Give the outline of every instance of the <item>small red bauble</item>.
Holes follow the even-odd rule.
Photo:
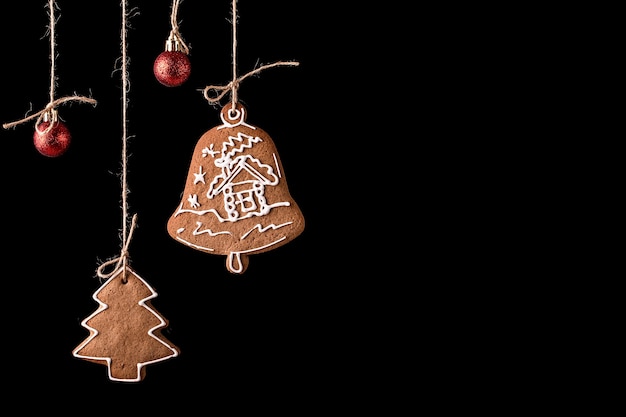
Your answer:
[[[68,129],[64,123],[57,120],[49,131],[45,131],[51,122],[46,121],[42,122],[35,128],[33,139],[35,147],[42,155],[49,157],[56,157],[60,156],[66,152],[71,142],[71,135]]]
[[[153,71],[156,78],[161,84],[170,87],[180,86],[189,78],[191,70],[191,66],[189,58],[187,54],[181,51],[170,51],[166,50],[157,56],[153,66]]]

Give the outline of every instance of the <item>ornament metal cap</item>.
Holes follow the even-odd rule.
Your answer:
[[[165,50],[169,52],[174,51],[180,51],[181,47],[180,42],[178,37],[175,33],[171,32],[165,44]]]
[[[45,112],[43,115],[42,120],[43,122],[47,122],[52,121],[50,122],[54,123],[58,121],[58,111],[55,109],[49,109],[51,110]]]

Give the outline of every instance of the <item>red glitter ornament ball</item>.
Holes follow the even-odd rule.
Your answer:
[[[182,85],[189,77],[191,72],[191,66],[189,58],[187,54],[181,51],[167,51],[167,50],[158,55],[153,66],[153,71],[156,78],[161,84],[170,87],[174,87]]]
[[[49,131],[45,131],[51,122],[46,121],[42,122],[35,128],[35,131],[33,137],[35,148],[43,155],[49,157],[56,157],[60,156],[66,152],[71,142],[71,135],[66,125],[62,122],[57,120]]]

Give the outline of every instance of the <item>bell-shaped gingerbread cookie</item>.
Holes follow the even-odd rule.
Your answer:
[[[240,274],[246,271],[250,255],[266,252],[286,244],[302,233],[305,224],[302,212],[290,194],[281,162],[272,139],[264,130],[246,123],[246,110],[240,103],[233,107],[230,103],[221,110],[220,115],[223,124],[215,127],[204,133],[197,142],[192,158],[181,202],[167,222],[168,234],[177,241],[194,249],[212,254],[227,256],[226,267],[231,273]]]

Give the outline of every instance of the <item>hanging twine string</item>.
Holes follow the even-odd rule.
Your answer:
[[[91,98],[77,95],[69,96],[58,99],[55,99],[56,75],[55,76],[56,66],[56,54],[55,50],[56,44],[56,37],[55,28],[56,20],[54,12],[59,7],[54,0],[48,0],[50,22],[49,26],[50,50],[51,48],[50,59],[51,63],[50,80],[50,87],[49,92],[50,100],[44,109],[25,118],[12,122],[3,124],[3,128],[7,129],[28,121],[37,118],[35,125],[36,129],[41,133],[46,133],[51,130],[57,117],[50,117],[50,122],[44,131],[39,131],[38,127],[46,115],[54,115],[56,112],[56,107],[61,104],[72,101],[77,101],[91,104],[95,106],[98,102]]]
[[[129,256],[128,250],[133,232],[136,226],[136,214],[133,215],[130,226],[130,232],[128,229],[128,209],[127,196],[128,192],[127,179],[127,167],[128,163],[127,150],[127,144],[128,140],[127,131],[127,112],[128,104],[127,95],[129,88],[127,64],[128,66],[126,34],[127,36],[127,14],[126,10],[127,0],[122,1],[122,28],[121,32],[122,46],[122,62],[121,66],[122,76],[122,122],[123,126],[122,145],[122,178],[121,182],[122,190],[122,242],[120,255],[101,264],[97,270],[98,277],[103,278],[109,278],[115,274],[120,268],[124,268],[123,280],[126,282],[126,269]],[[111,272],[107,273],[103,272],[106,267],[115,263],[115,267]]]
[[[261,66],[251,71],[240,77],[237,77],[237,27],[236,23],[237,19],[237,15],[236,6],[237,0],[232,0],[232,21],[233,37],[232,52],[233,60],[232,64],[233,78],[227,85],[221,86],[212,85],[204,87],[203,94],[206,100],[212,104],[217,104],[226,94],[231,93],[231,100],[233,110],[238,102],[237,91],[241,82],[245,79],[266,69],[279,66],[298,66],[299,62],[289,61],[281,61]]]
[[[178,45],[182,48],[182,52],[189,55],[189,47],[185,43],[179,31],[177,14],[179,6],[182,0],[174,0],[172,5],[171,22],[171,26],[172,28],[170,32],[170,39],[177,41]]]

